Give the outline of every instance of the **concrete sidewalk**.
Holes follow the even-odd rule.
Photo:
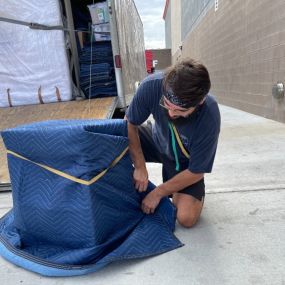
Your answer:
[[[186,246],[170,252],[151,258],[114,263],[96,273],[85,276],[66,278],[46,278],[17,267],[0,258],[0,284],[7,285],[23,284],[34,285],[55,285],[91,284],[95,285],[160,284],[218,284],[248,284],[285,285],[285,153],[285,125],[224,106],[220,106],[222,115],[222,130],[215,164],[213,173],[206,176],[207,193],[204,208],[201,219],[193,229],[184,229],[177,224],[176,235]],[[4,214],[12,205],[11,193],[0,193],[0,215]],[[157,184],[161,183],[160,166],[155,164],[149,164],[150,179]]]

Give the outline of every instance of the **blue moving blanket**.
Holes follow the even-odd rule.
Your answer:
[[[105,41],[101,42],[86,43],[84,47],[81,51],[80,58],[80,85],[86,97],[89,98],[104,97],[117,96],[117,87],[115,79],[115,75],[111,41]]]
[[[62,120],[36,123],[3,131],[2,136],[8,152],[8,159],[13,195],[13,209],[0,220],[0,254],[13,263],[40,274],[51,276],[67,276],[78,275],[94,272],[111,262],[127,259],[146,257],[162,253],[183,246],[173,234],[175,223],[175,209],[168,198],[163,198],[154,215],[145,215],[140,208],[142,199],[146,194],[141,194],[136,191],[133,184],[133,169],[128,150],[127,126],[124,120]],[[149,182],[148,192],[152,190],[155,186]]]

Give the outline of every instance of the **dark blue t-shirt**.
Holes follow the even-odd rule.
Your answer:
[[[217,102],[214,97],[208,94],[203,104],[197,107],[196,112],[187,119],[185,124],[179,125],[175,125],[184,147],[191,156],[188,160],[178,146],[178,154],[179,162],[183,165],[187,164],[190,171],[194,173],[211,173],[216,151],[220,129],[220,114]],[[155,123],[152,132],[153,138],[156,144],[158,151],[163,155],[174,161],[175,159],[171,141],[171,132],[169,126],[169,121],[165,109],[158,104],[163,94],[162,82],[163,84],[163,73],[158,73],[149,76],[141,83],[126,113],[129,122],[135,125],[141,125],[152,113]]]

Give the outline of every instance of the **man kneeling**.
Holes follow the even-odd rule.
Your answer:
[[[198,220],[202,210],[205,194],[204,173],[211,173],[216,151],[220,129],[220,115],[217,102],[209,92],[211,85],[209,74],[205,66],[192,59],[186,59],[169,68],[163,72],[150,75],[141,83],[126,113],[126,118],[128,122],[129,143],[130,151],[134,166],[134,180],[136,189],[141,192],[146,190],[148,182],[148,173],[146,167],[146,162],[157,162],[163,165],[162,171],[163,183],[155,188],[152,192],[148,194],[142,202],[142,209],[144,213],[149,214],[154,212],[162,197],[171,195],[177,210],[177,220],[183,227],[192,227]],[[154,119],[154,124],[149,123],[142,125],[151,114]]]

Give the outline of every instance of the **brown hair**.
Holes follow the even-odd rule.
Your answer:
[[[163,85],[164,93],[169,88],[171,88],[175,96],[179,98],[185,105],[194,106],[200,103],[208,93],[211,87],[211,83],[208,71],[204,65],[197,61],[191,58],[187,58],[177,63],[173,66],[169,67],[165,72]]]

